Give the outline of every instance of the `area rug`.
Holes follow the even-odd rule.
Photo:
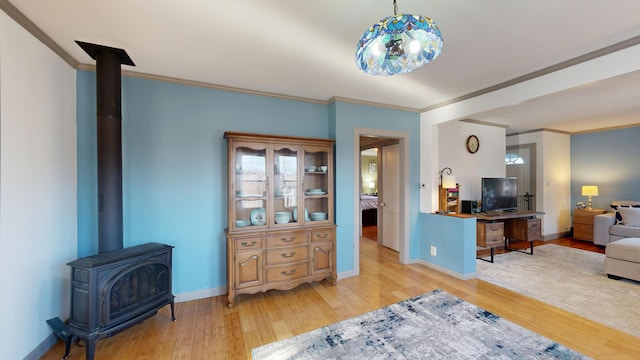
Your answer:
[[[266,345],[252,350],[253,358],[258,360],[273,359],[497,359],[587,359],[580,354],[539,335],[440,290],[435,291],[385,307],[378,310],[287,339]]]
[[[535,247],[533,256],[517,252],[512,252],[495,256],[494,264],[477,260],[477,276],[481,279],[579,315],[589,319],[640,337],[640,283],[627,280],[613,280],[608,278],[604,271],[604,254],[551,244]]]

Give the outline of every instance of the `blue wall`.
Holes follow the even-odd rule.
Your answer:
[[[227,145],[223,137],[224,131],[236,131],[324,138],[328,137],[328,109],[326,105],[316,104],[222,91],[205,88],[124,77],[122,83],[123,113],[123,182],[124,246],[131,246],[148,242],[160,242],[174,245],[174,293],[182,293],[226,286],[226,247],[224,232],[227,222]],[[78,71],[78,257],[97,253],[96,157],[95,128],[95,76],[94,72]]]
[[[411,257],[418,257],[416,226],[419,204],[419,114],[415,113],[340,103],[316,104],[134,78],[122,77],[124,246],[131,246],[148,242],[160,242],[174,245],[174,292],[178,294],[226,286],[226,250],[224,232],[227,222],[227,145],[223,137],[224,131],[234,131],[336,139],[336,221],[338,225],[337,266],[339,272],[354,270],[353,207],[353,187],[354,127],[407,131],[410,135],[410,183],[416,185],[410,189]],[[93,72],[79,71],[77,78],[78,164],[78,256],[94,255],[97,251],[96,125],[95,76]]]
[[[335,134],[336,144],[336,211],[338,242],[338,271],[350,270],[355,268],[354,259],[353,236],[354,222],[359,220],[353,218],[355,189],[354,188],[354,128],[360,128],[382,130],[401,131],[409,134],[409,192],[410,202],[409,207],[410,241],[409,258],[416,259],[418,255],[418,238],[416,229],[419,207],[420,131],[419,113],[387,109],[375,108],[368,106],[344,103],[335,103],[331,108],[330,117],[332,126],[331,133]]]
[[[587,198],[581,195],[581,185],[597,185],[599,189],[599,196],[592,198],[594,208],[609,209],[609,204],[615,200],[640,200],[640,163],[637,159],[640,155],[640,127],[635,127],[574,135],[570,137],[571,159],[571,188],[572,204],[581,201],[587,202]]]
[[[420,213],[419,218],[420,254],[420,258],[441,268],[449,270],[459,275],[467,276],[476,273],[476,218],[468,218]],[[431,245],[437,248],[436,256],[432,256],[430,252]]]

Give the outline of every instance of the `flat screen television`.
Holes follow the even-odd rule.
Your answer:
[[[517,209],[517,189],[518,181],[516,177],[507,177],[503,178],[482,178],[481,191],[482,199],[481,210],[484,212],[500,210],[512,210]]]

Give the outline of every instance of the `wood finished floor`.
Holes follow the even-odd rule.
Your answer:
[[[252,348],[328,325],[439,288],[478,306],[595,359],[640,359],[640,339],[619,331],[477,279],[464,281],[418,264],[402,265],[398,263],[398,253],[377,245],[375,231],[368,229],[362,233],[374,239],[360,238],[360,276],[339,280],[335,287],[325,282],[306,284],[289,291],[270,291],[263,294],[238,296],[235,308],[228,309],[226,295],[175,304],[177,321],[171,322],[169,308],[165,307],[154,317],[115,336],[98,341],[95,359],[141,360],[146,359],[250,359]],[[560,239],[546,242],[601,252],[601,248],[585,242],[568,239]],[[60,359],[64,352],[64,345],[59,342],[41,358],[47,360]],[[84,359],[84,348],[73,345],[69,360]]]

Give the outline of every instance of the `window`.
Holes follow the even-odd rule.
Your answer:
[[[520,164],[524,164],[524,161],[520,155],[516,154],[511,154],[507,153],[505,157],[505,164],[508,165]]]

